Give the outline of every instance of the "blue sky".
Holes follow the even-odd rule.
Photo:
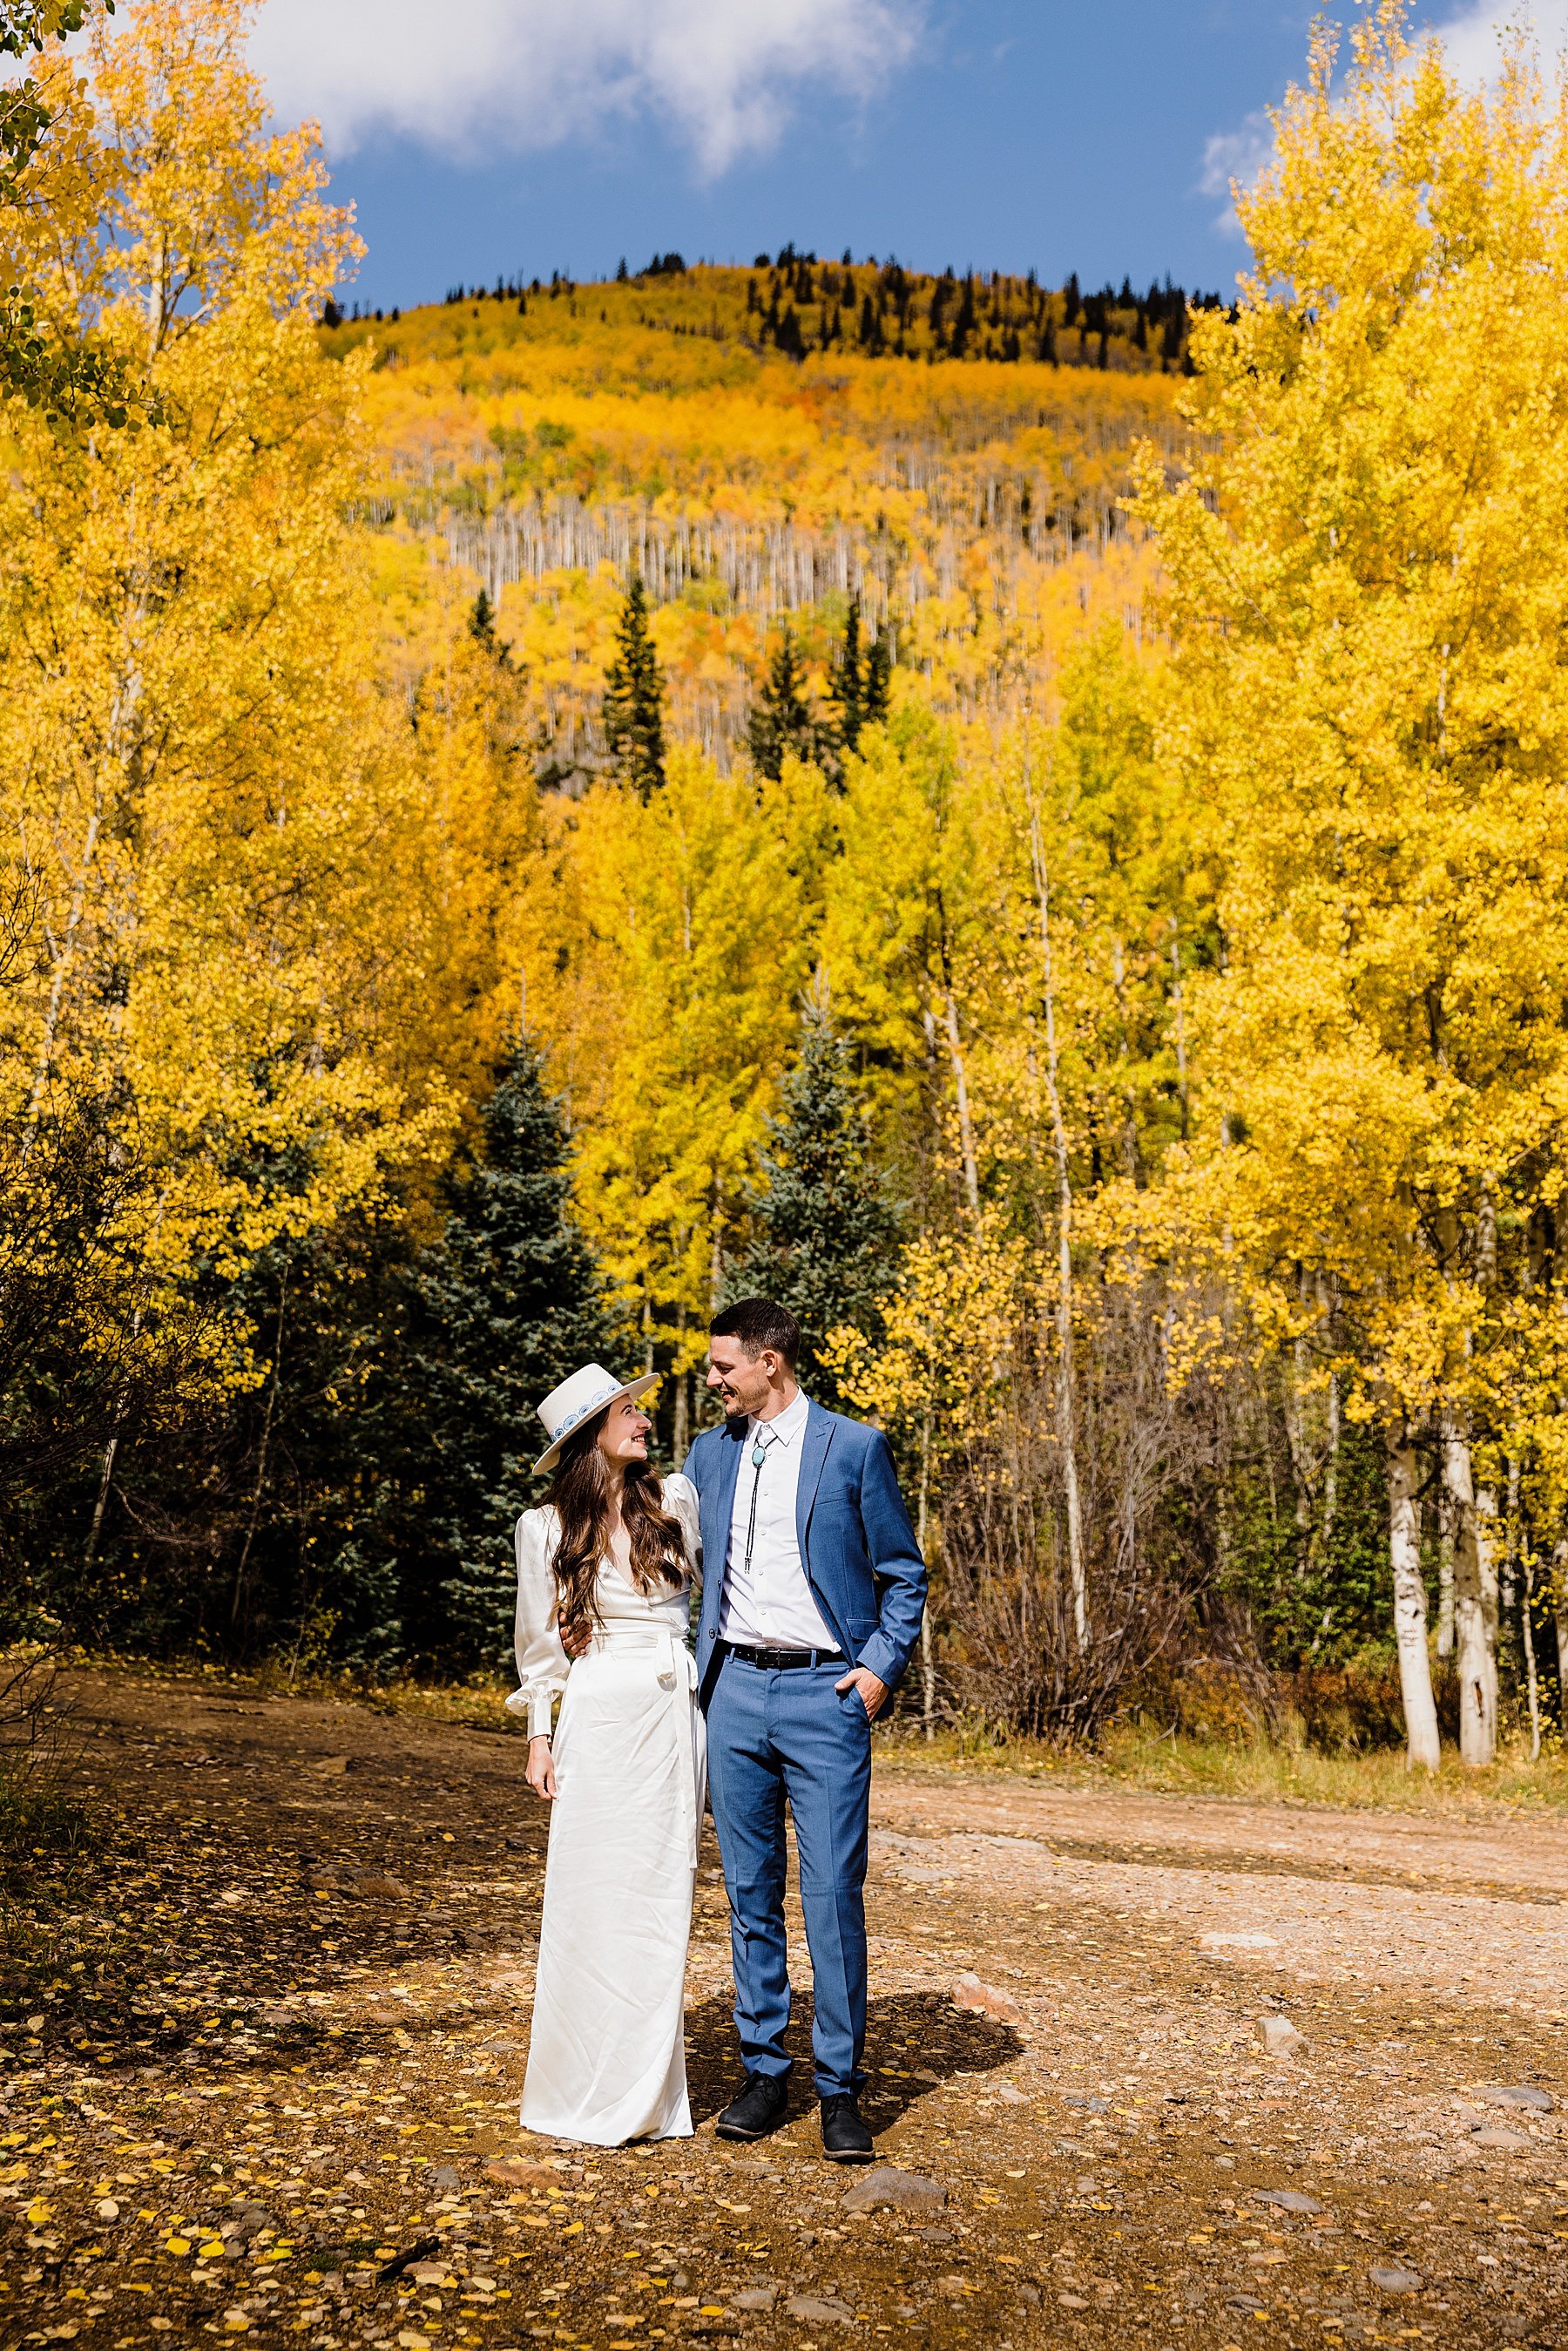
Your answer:
[[[586,279],[663,250],[742,260],[781,245],[898,257],[918,266],[1037,267],[1047,281],[1159,277],[1229,291],[1241,252],[1226,223],[1225,166],[1257,150],[1261,111],[1302,69],[1312,8],[1268,0],[448,0],[435,41],[425,0],[266,0],[253,52],[284,112],[315,111],[326,124],[337,192],[354,199],[369,252],[352,296],[386,308],[439,297],[450,284],[561,269]],[[1441,0],[1418,11],[1424,22],[1460,20],[1470,52],[1484,55],[1507,5]],[[1560,26],[1564,0],[1541,0],[1549,33]]]

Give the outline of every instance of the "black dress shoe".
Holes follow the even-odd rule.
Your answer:
[[[784,2118],[788,2093],[787,2076],[748,2072],[743,2090],[719,2116],[714,2127],[717,2135],[727,2139],[747,2141],[759,2139],[778,2127]]]
[[[875,2150],[872,2136],[860,2113],[857,2098],[853,2094],[836,2094],[821,2099],[821,2115],[824,2152],[828,2160],[847,2163],[864,2163],[873,2161]]]

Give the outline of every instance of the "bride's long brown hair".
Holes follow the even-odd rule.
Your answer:
[[[557,1595],[557,1620],[564,1630],[575,1625],[597,1627],[601,1621],[597,1598],[597,1570],[609,1551],[610,1489],[608,1468],[597,1439],[607,1414],[602,1413],[569,1437],[558,1458],[547,1498],[558,1515],[559,1534],[552,1563]],[[629,1537],[631,1576],[643,1593],[684,1588],[689,1570],[681,1525],[663,1503],[661,1481],[650,1464],[635,1460],[626,1463],[621,1496],[621,1519]]]

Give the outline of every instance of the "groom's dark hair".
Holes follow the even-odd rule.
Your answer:
[[[789,1310],[775,1301],[758,1296],[733,1301],[714,1316],[710,1324],[711,1336],[735,1336],[746,1354],[753,1360],[765,1349],[777,1353],[793,1371],[797,1362],[801,1339],[800,1325]]]

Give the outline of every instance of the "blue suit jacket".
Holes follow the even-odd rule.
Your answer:
[[[796,1522],[801,1556],[815,1599],[844,1655],[892,1687],[901,1677],[919,1634],[928,1577],[897,1480],[890,1447],[881,1432],[810,1403],[802,1444]],[[717,1646],[735,1488],[749,1428],[744,1419],[699,1434],[683,1468],[699,1492],[704,1569],[697,1645],[697,1668],[701,1700],[706,1708],[720,1661]]]

